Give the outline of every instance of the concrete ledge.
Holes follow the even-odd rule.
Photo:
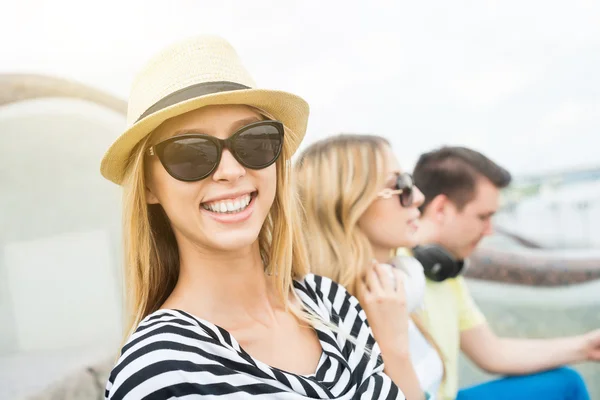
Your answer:
[[[600,279],[600,250],[559,250],[524,248],[496,249],[488,247],[480,247],[470,258],[470,263],[465,273],[466,277],[486,281],[522,285],[544,287],[553,287],[574,285]]]

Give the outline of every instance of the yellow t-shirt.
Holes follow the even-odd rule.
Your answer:
[[[419,314],[426,328],[437,344],[443,354],[443,360],[445,368],[445,377],[439,389],[438,396],[439,400],[455,399],[458,391],[458,360],[460,349],[460,332],[470,329],[485,322],[485,318],[474,302],[462,277],[456,277],[439,283],[427,280],[425,292],[424,308]]]

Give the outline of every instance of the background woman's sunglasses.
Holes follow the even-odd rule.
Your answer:
[[[403,207],[408,207],[412,206],[414,198],[413,188],[414,186],[413,180],[411,175],[407,173],[403,173],[398,176],[396,182],[395,189],[391,189],[387,188],[381,191],[378,196],[382,198],[390,198],[395,195],[399,195],[400,202]]]
[[[263,169],[273,164],[280,155],[283,143],[284,129],[282,122],[269,120],[256,122],[241,128],[228,138],[224,140],[209,135],[198,133],[190,133],[172,137],[148,148],[148,155],[156,155],[166,170],[173,178],[183,181],[198,181],[207,177],[216,169],[220,162],[223,150],[228,149],[239,163],[243,166],[250,169]]]

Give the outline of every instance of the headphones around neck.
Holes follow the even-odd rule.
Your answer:
[[[425,276],[429,279],[436,282],[441,282],[450,278],[456,278],[463,270],[465,266],[465,260],[457,260],[450,252],[440,245],[434,244],[427,244],[413,248],[412,252],[414,257],[423,265]]]

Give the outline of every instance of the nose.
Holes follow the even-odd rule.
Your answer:
[[[246,175],[246,169],[239,163],[228,149],[223,149],[220,162],[212,176],[213,181],[228,182],[234,182]]]
[[[416,185],[413,188],[413,203],[414,207],[419,207],[423,204],[425,200],[425,196],[424,195],[419,189]]]

